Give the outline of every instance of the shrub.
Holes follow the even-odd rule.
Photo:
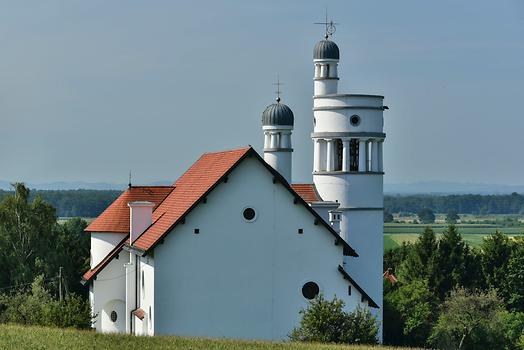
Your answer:
[[[310,302],[307,308],[300,311],[302,317],[299,327],[294,329],[289,336],[291,340],[296,341],[334,343],[357,344],[377,344],[378,324],[376,318],[372,316],[369,310],[358,307],[355,311],[351,312],[344,311],[345,302],[335,297],[331,300],[327,300],[321,294]]]

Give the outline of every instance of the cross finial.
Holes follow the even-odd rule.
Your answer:
[[[284,85],[280,82],[279,75],[277,75],[277,82],[272,84],[277,86],[277,90],[276,92],[277,96],[276,100],[278,104],[281,100],[280,96],[281,92],[280,87],[282,85]]]
[[[328,12],[326,7],[325,22],[315,22],[315,24],[325,25],[325,39],[327,39],[335,33],[336,29],[335,25],[336,25],[340,24],[338,23],[333,22],[333,20],[328,20]]]
[[[129,172],[129,178],[128,187],[130,188],[132,185],[132,180],[131,182],[132,177],[131,170]]]

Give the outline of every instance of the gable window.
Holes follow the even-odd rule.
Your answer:
[[[117,315],[116,311],[111,311],[110,316],[111,321],[114,323],[117,321]]]
[[[310,281],[306,283],[305,283],[302,288],[302,293],[305,298],[309,300],[313,299],[320,293],[320,289],[317,283]]]
[[[246,220],[248,222],[253,222],[256,218],[256,211],[252,207],[248,207],[244,209],[242,214],[245,221]]]

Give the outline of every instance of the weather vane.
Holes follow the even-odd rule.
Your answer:
[[[282,85],[284,85],[280,82],[279,75],[277,75],[277,82],[272,84],[277,86],[277,90],[276,92],[277,96],[276,101],[279,102],[280,102],[281,98],[280,97],[281,92],[280,87]]]
[[[336,23],[331,20],[328,21],[328,12],[326,7],[326,11],[325,22],[315,22],[314,24],[326,25],[325,26],[325,39],[328,39],[328,37],[333,35],[335,33],[336,29],[335,25],[337,25],[340,23]]]

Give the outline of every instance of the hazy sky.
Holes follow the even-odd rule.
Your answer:
[[[382,94],[390,110],[385,112],[386,142],[384,146],[385,181],[391,183],[433,180],[494,183],[524,184],[524,111],[524,0],[472,1],[389,1],[153,1],[37,0],[33,1],[0,1],[0,180],[36,182],[73,181],[126,183],[130,168],[136,183],[176,179],[201,153],[252,144],[259,152],[262,146],[261,113],[273,100],[277,72],[283,82],[283,100],[295,113],[294,148],[294,181],[310,181],[312,164],[312,52],[314,44],[323,37],[323,29],[311,23],[322,20],[326,5],[339,25],[333,39],[340,46],[340,92]]]

